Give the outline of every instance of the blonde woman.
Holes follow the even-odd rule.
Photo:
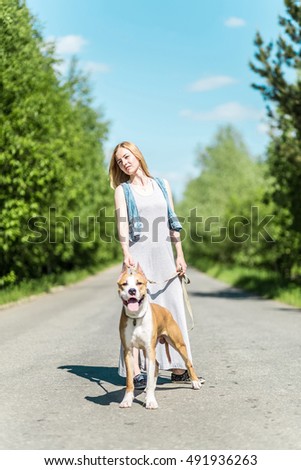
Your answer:
[[[130,142],[122,142],[115,147],[112,155],[109,171],[112,189],[115,189],[115,202],[116,216],[119,238],[123,254],[123,262],[128,267],[134,266],[139,263],[148,279],[154,280],[159,284],[150,284],[148,290],[151,301],[159,304],[169,309],[181,329],[187,348],[189,356],[191,361],[191,354],[186,322],[185,311],[181,283],[177,276],[170,281],[164,284],[164,280],[169,279],[177,270],[181,276],[185,274],[187,266],[184,257],[179,232],[182,228],[174,212],[171,190],[167,181],[152,177],[142,154],[136,145]],[[182,359],[174,349],[170,348],[172,364],[168,362],[163,344],[158,343],[156,353],[160,369],[172,370],[171,381],[189,381],[189,377]],[[141,373],[141,361],[138,350],[134,349],[134,382],[135,388],[144,389],[146,385],[146,375]],[[126,376],[122,350],[119,361],[119,372],[120,376]],[[176,260],[173,255],[172,242],[176,252]]]

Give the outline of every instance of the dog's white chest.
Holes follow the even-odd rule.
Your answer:
[[[140,318],[134,321],[131,319],[128,320],[125,332],[126,343],[133,347],[139,348],[144,347],[150,344],[152,336],[153,330],[152,317],[152,313],[149,305],[147,311],[141,320]]]

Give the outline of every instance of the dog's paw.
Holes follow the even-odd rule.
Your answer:
[[[197,390],[201,389],[202,385],[202,382],[199,380],[193,380],[192,382],[191,380],[192,386],[192,388],[196,390]]]
[[[146,398],[145,405],[146,409],[156,409],[158,408],[158,404],[155,398],[156,397],[148,397],[150,398]]]
[[[120,408],[130,408],[132,406],[133,400],[133,394],[131,393],[126,393],[123,400],[119,405]]]
[[[127,400],[123,400],[119,405],[120,408],[130,408],[132,405],[132,401]]]

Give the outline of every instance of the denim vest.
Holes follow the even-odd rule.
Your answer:
[[[130,187],[130,182],[128,181],[122,184],[125,197],[127,208],[129,227],[129,240],[134,243],[140,239],[141,230],[143,227],[143,223],[142,223],[139,215],[138,210],[132,191]],[[182,226],[179,221],[175,213],[172,209],[169,200],[168,194],[163,180],[156,177],[152,179],[154,179],[157,183],[161,190],[163,194],[167,204],[168,224],[170,230],[178,231],[182,230]]]

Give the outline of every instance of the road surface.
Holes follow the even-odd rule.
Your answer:
[[[79,283],[13,306],[0,310],[0,345],[1,367],[0,410],[0,449],[208,449],[301,449],[301,311],[280,303],[264,300],[228,286],[192,269],[188,270],[191,281],[188,289],[194,315],[195,327],[190,333],[192,352],[197,373],[205,377],[207,381],[200,391],[192,390],[188,384],[170,384],[170,372],[162,372],[157,389],[158,410],[148,411],[143,407],[144,391],[138,393],[131,409],[119,409],[118,404],[123,397],[124,381],[117,373],[119,346],[118,328],[120,303],[115,284],[120,267],[112,267]]]

